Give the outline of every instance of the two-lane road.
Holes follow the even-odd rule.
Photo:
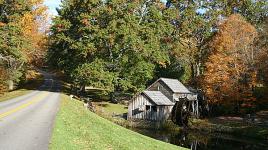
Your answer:
[[[60,99],[58,91],[59,91],[59,84],[57,81],[53,80],[51,75],[44,73],[45,79],[45,83],[37,90],[30,93],[26,95],[9,100],[8,101],[0,102],[0,150],[47,150],[49,145],[50,138],[52,133],[55,117],[59,107],[59,99]]]

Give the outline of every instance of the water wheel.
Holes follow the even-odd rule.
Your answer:
[[[174,123],[181,126],[186,127],[188,126],[188,121],[191,115],[190,109],[191,105],[191,103],[186,99],[180,99],[179,102],[178,100],[172,110],[172,114],[171,118]]]

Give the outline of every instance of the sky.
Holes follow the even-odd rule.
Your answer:
[[[44,0],[44,4],[48,6],[49,10],[49,13],[54,16],[58,14],[57,13],[56,8],[59,7],[59,6],[61,2],[61,0]],[[203,9],[199,9],[198,12],[204,13],[206,11]],[[161,0],[162,2],[166,2],[166,0]]]
[[[57,14],[56,8],[59,7],[59,6],[61,2],[61,0],[44,0],[44,3],[47,7],[48,5],[49,11],[50,14],[56,16],[54,15],[58,15]]]

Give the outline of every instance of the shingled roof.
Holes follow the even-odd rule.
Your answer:
[[[164,95],[159,91],[145,91],[141,93],[143,93],[143,94],[157,105],[164,105],[171,106],[175,104],[172,102]]]
[[[158,82],[161,82],[165,84],[173,93],[191,94],[191,93],[179,80],[175,79],[164,78],[160,78],[156,81],[153,84],[147,88],[147,89],[151,89],[149,88]]]

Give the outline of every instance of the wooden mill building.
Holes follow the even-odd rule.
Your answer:
[[[189,91],[181,82],[176,79],[160,78],[146,89],[145,91],[140,94],[136,96],[130,101],[128,109],[128,119],[140,119],[158,121],[164,121],[168,119],[171,113],[172,109],[176,102],[177,100],[178,102],[180,98],[185,98],[190,97],[193,99],[194,94]]]
[[[171,113],[174,103],[172,102],[164,95],[159,91],[145,91],[135,97],[133,99],[130,103],[128,109],[128,119],[140,119],[156,121],[162,121],[168,119],[168,118]]]
[[[160,78],[147,88],[147,90],[152,91],[160,91],[173,102],[175,102],[179,100],[179,98],[186,98],[187,96],[192,94],[181,82],[176,79]]]

